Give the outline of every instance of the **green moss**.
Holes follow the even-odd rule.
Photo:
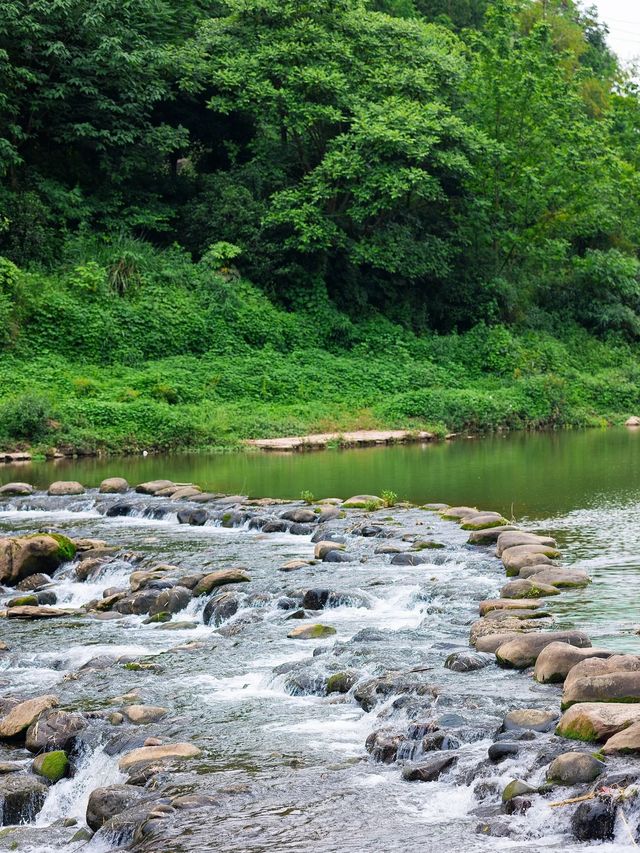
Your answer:
[[[508,521],[503,518],[487,523],[474,524],[473,520],[466,522],[461,525],[461,529],[468,531],[472,531],[490,529],[495,527],[507,525]]]
[[[39,602],[36,595],[26,595],[24,596],[18,597],[10,600],[7,605],[8,607],[29,606],[37,606]]]
[[[172,617],[172,614],[168,612],[161,612],[148,617],[143,624],[148,624],[163,623],[171,621]]]
[[[412,550],[416,551],[429,550],[433,550],[442,549],[446,547],[444,544],[435,541],[429,540],[423,540],[417,542],[412,546]]]
[[[581,725],[577,723],[573,725],[563,725],[562,720],[555,730],[556,735],[567,739],[588,742],[597,742],[598,738],[593,728],[587,719]]]
[[[33,765],[33,769],[35,773],[44,777],[54,783],[60,780],[66,775],[69,764],[68,758],[65,752],[61,750],[57,750],[39,755],[34,760]]]
[[[55,533],[48,533],[47,535],[54,539],[58,542],[58,557],[64,562],[72,560],[75,556],[77,550],[74,542],[66,536]]]

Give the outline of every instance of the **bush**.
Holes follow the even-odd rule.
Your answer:
[[[0,407],[0,434],[10,439],[21,441],[38,442],[46,438],[52,431],[53,421],[51,404],[46,396],[35,394],[27,394],[5,400]]]

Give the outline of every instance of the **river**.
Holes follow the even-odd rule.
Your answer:
[[[203,754],[194,764],[162,780],[173,793],[209,795],[211,801],[197,809],[177,810],[153,836],[136,840],[139,851],[251,851],[460,853],[586,849],[569,836],[567,810],[548,808],[548,798],[539,797],[526,814],[508,817],[509,833],[487,837],[477,830],[486,808],[509,780],[525,773],[541,782],[540,750],[548,749],[552,734],[536,741],[535,750],[492,766],[486,752],[505,713],[515,707],[557,708],[559,688],[537,684],[528,676],[492,666],[462,675],[442,667],[447,654],[466,647],[479,600],[497,595],[505,572],[490,550],[467,547],[465,531],[425,510],[392,508],[368,514],[365,522],[382,526],[384,538],[353,536],[347,520],[335,522],[356,562],[309,565],[289,574],[277,571],[286,561],[313,557],[311,536],[251,529],[246,517],[225,528],[222,510],[204,526],[179,524],[171,501],[138,495],[103,496],[92,490],[81,496],[13,498],[0,506],[0,530],[6,535],[54,528],[73,538],[94,536],[122,550],[91,578],[80,583],[68,564],[53,577],[59,606],[78,607],[101,596],[104,589],[123,587],[134,569],[168,562],[187,574],[243,565],[252,577],[237,613],[220,628],[203,623],[203,600],[194,599],[177,618],[188,624],[175,631],[133,615],[111,621],[72,617],[44,622],[0,621],[0,637],[10,648],[0,659],[0,690],[5,697],[56,693],[65,708],[101,713],[113,698],[135,690],[147,704],[169,708],[166,720],[144,727],[147,735],[197,743]],[[524,527],[556,536],[566,564],[589,570],[593,584],[550,600],[556,630],[577,627],[589,634],[594,645],[640,654],[638,595],[640,591],[640,433],[613,430],[464,439],[440,444],[295,455],[228,455],[66,460],[1,468],[0,481],[25,480],[41,488],[58,479],[77,479],[93,489],[106,476],[124,476],[133,484],[158,477],[197,484],[215,492],[296,499],[304,489],[321,498],[391,490],[411,502],[440,501],[498,510]],[[99,718],[82,744],[74,777],[51,786],[41,813],[27,824],[0,834],[0,850],[105,852],[119,843],[99,832],[90,843],[70,840],[82,823],[91,789],[123,781],[111,741],[122,730]],[[364,745],[371,732],[386,727],[397,732],[425,715],[460,743],[458,764],[434,783],[404,783],[397,765],[373,761]],[[392,693],[366,710],[348,694],[315,695],[329,672],[355,671],[360,679],[413,669],[428,688],[421,703]],[[336,591],[335,605],[320,615],[338,633],[312,643],[286,638],[293,624],[287,602],[299,590],[319,587]],[[380,542],[401,542],[404,534],[434,539],[446,546],[421,566],[390,566],[388,555],[374,553]],[[599,851],[636,850],[625,824],[617,822],[615,840],[598,846]],[[19,747],[0,746],[0,760],[26,760]],[[115,662],[118,656],[154,667],[133,670]],[[126,516],[106,513],[122,499],[129,505]],[[626,814],[635,828],[640,815],[633,805]],[[251,511],[276,516],[281,506]]]

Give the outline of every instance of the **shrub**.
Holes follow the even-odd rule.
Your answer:
[[[35,442],[40,441],[47,437],[52,430],[53,419],[51,405],[47,397],[37,394],[24,394],[4,401],[0,408],[0,433],[10,439]]]

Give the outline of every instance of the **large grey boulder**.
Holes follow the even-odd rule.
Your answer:
[[[0,584],[14,585],[34,574],[50,574],[64,562],[72,558],[75,553],[75,547],[71,541],[65,537],[45,534],[36,534],[23,536],[0,538]]]
[[[22,482],[10,482],[0,487],[0,497],[27,496],[31,495],[35,492],[35,488],[30,484]]]
[[[561,642],[553,642],[544,648],[537,658],[534,670],[534,678],[541,683],[558,683],[563,682],[569,673],[576,665],[589,658],[608,658],[614,653],[605,649],[595,648],[580,648]]]
[[[591,642],[587,635],[579,631],[550,631],[537,633],[525,634],[502,645],[496,651],[496,659],[501,666],[522,669],[535,664],[538,656],[546,646],[553,642],[562,642],[579,647],[591,647]]]
[[[567,752],[556,757],[551,763],[547,771],[546,777],[548,782],[563,785],[572,785],[592,782],[602,773],[606,766],[604,762],[587,753],[579,752]]]
[[[137,803],[150,799],[149,793],[137,786],[126,784],[115,784],[107,787],[96,788],[91,792],[87,806],[86,815],[86,822],[90,829],[97,831],[109,820],[127,810]]]

